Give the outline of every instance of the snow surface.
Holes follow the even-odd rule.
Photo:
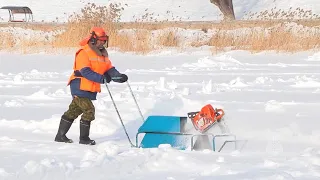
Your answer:
[[[65,22],[73,12],[79,12],[82,7],[89,2],[99,5],[107,5],[111,3],[120,3],[124,9],[121,17],[121,21],[133,21],[142,18],[146,13],[150,14],[158,20],[206,21],[209,20],[221,20],[221,13],[217,7],[210,3],[210,0],[151,0],[79,0],[56,0],[52,1],[42,0],[0,0],[0,6],[26,6],[30,7],[34,14],[34,20],[37,22],[45,21],[46,22]],[[250,13],[261,12],[267,10],[275,9],[273,8],[289,11],[291,7],[293,11],[297,8],[301,8],[305,10],[310,10],[315,14],[320,14],[320,0],[233,0],[234,8],[237,20],[246,17],[247,13],[252,12]],[[8,14],[7,10],[0,10],[0,16],[4,21],[8,21]]]
[[[202,106],[209,104],[225,110],[226,114],[224,122],[227,126],[226,130],[236,135],[238,139],[249,140],[241,151],[228,146],[220,153],[207,150],[199,151],[181,151],[164,144],[152,149],[140,149],[130,147],[106,89],[102,86],[102,92],[94,102],[96,109],[96,119],[92,124],[91,137],[97,141],[97,146],[85,146],[77,144],[79,133],[79,118],[74,122],[67,136],[76,142],[72,144],[56,143],[53,140],[59,124],[60,117],[67,108],[71,100],[70,91],[66,84],[72,71],[74,52],[50,54],[44,52],[35,54],[23,54],[0,51],[0,180],[35,180],[140,179],[144,180],[217,179],[236,180],[240,179],[279,180],[289,180],[294,179],[311,180],[320,178],[320,132],[319,128],[320,86],[320,54],[317,50],[289,54],[270,52],[252,54],[246,51],[232,51],[216,54],[212,54],[208,47],[187,48],[185,51],[170,49],[142,56],[114,51],[110,51],[110,57],[117,68],[129,76],[129,82],[144,116],[155,115],[166,115],[185,116],[188,112],[200,110]],[[144,15],[146,7],[160,13],[163,18],[167,9],[188,20],[210,20],[218,18],[219,12],[206,1],[191,0],[187,1],[177,0],[166,1],[126,0],[128,7],[124,13],[123,20],[132,20],[132,14]],[[32,1],[12,0],[8,1],[0,0],[0,6],[9,5],[27,5],[34,11],[36,21],[51,21],[58,17],[62,20],[68,14],[81,8],[83,1]],[[134,101],[126,84],[111,83],[110,87],[132,141],[142,123]],[[267,0],[261,1],[235,0],[235,9],[241,19],[245,11],[259,11],[272,8],[276,3],[279,8],[292,6],[309,8],[315,12],[320,12],[319,0]],[[43,32],[13,28],[0,28],[5,31],[15,31],[20,36],[51,39],[54,34],[50,32],[42,36]],[[187,35],[202,32],[193,30],[180,30],[180,36],[190,37]],[[213,127],[211,131],[215,133],[221,133],[219,127]],[[297,30],[301,27],[289,23],[293,30]],[[246,33],[244,29],[237,29],[242,33]],[[187,13],[178,9],[188,9]],[[310,32],[315,29],[303,29]],[[95,3],[106,3],[102,0]]]
[[[227,115],[225,122],[232,133],[236,134],[238,138],[248,140],[247,144],[241,152],[228,147],[223,152],[176,150],[167,145],[161,145],[155,149],[143,149],[131,148],[123,132],[122,127],[105,88],[95,103],[96,109],[96,119],[92,124],[91,137],[99,143],[95,146],[58,143],[53,142],[61,114],[65,111],[71,99],[66,83],[73,63],[73,54],[67,55],[34,54],[28,55],[1,53],[0,80],[0,155],[0,179],[114,179],[291,179],[316,179],[320,178],[319,120],[320,90],[319,53],[311,52],[302,52],[294,54],[277,54],[270,52],[253,54],[243,51],[234,51],[213,55],[207,50],[191,50],[186,53],[171,51],[166,54],[159,54],[143,56],[114,52],[110,52],[112,60],[116,67],[130,76],[130,83],[144,116],[155,115],[172,115],[185,116],[187,112],[196,111],[208,103],[225,110]],[[134,136],[142,122],[126,85],[113,83],[109,85],[133,142]],[[78,118],[67,135],[77,142],[79,131],[79,120]],[[220,129],[215,127],[213,131],[220,134]]]

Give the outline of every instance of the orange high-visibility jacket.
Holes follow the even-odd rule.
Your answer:
[[[75,73],[75,71],[79,71],[84,68],[88,67],[93,71],[101,75],[102,75],[107,71],[113,67],[111,62],[108,57],[100,56],[95,53],[89,46],[87,43],[85,46],[84,46],[76,52],[76,55],[73,69]],[[88,91],[93,92],[101,92],[101,87],[100,83],[95,82],[89,80],[84,77],[80,77],[75,75],[73,72],[69,79],[68,84],[69,85],[72,80],[76,78],[80,78],[81,79],[80,84],[80,90]]]

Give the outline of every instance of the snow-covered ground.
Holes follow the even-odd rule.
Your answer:
[[[21,48],[17,42],[15,53],[0,50],[0,180],[71,180],[140,179],[169,180],[220,179],[227,180],[250,179],[287,180],[292,179],[311,180],[320,178],[320,132],[319,128],[320,86],[320,53],[316,51],[307,51],[288,54],[271,52],[252,53],[245,51],[230,51],[213,55],[208,47],[188,48],[184,50],[166,49],[162,51],[145,55],[137,55],[110,50],[110,55],[114,65],[129,76],[129,82],[145,118],[152,115],[186,116],[188,112],[200,110],[202,106],[209,104],[226,111],[225,122],[230,132],[236,135],[238,139],[247,140],[246,146],[240,151],[227,146],[223,152],[178,150],[166,145],[151,149],[140,149],[130,147],[106,88],[102,86],[102,92],[94,102],[96,109],[96,120],[92,122],[91,136],[98,144],[94,146],[78,145],[79,127],[79,118],[74,122],[67,136],[76,142],[72,144],[57,143],[53,141],[61,116],[71,101],[70,91],[66,84],[72,70],[75,52],[50,54],[44,52],[33,54],[19,54]],[[122,1],[123,4],[127,4],[122,17],[124,21],[134,20],[133,15],[141,16],[147,12],[159,13],[161,18],[180,17],[184,20],[215,20],[220,18],[218,10],[207,0],[169,0],[165,1],[129,0]],[[0,6],[11,5],[27,5],[34,11],[35,21],[46,21],[65,20],[68,15],[78,10],[87,2],[93,2],[100,5],[109,2],[120,2],[119,0],[101,1],[74,1],[12,0],[8,1],[0,0]],[[320,5],[318,0],[234,0],[237,18],[243,18],[246,12],[258,12],[273,8],[276,4],[277,9],[302,8],[320,14]],[[109,85],[132,141],[142,122],[127,85],[113,83]],[[51,40],[55,32],[44,32],[7,27],[0,30],[14,32],[17,37],[23,36]],[[197,34],[205,40],[207,35],[197,30],[179,30],[179,38],[192,39],[192,35]],[[319,30],[303,27],[288,22],[288,27],[292,27],[292,31],[304,30],[310,32]],[[231,33],[246,33],[245,29],[237,29]],[[214,127],[211,132],[220,134],[220,128]],[[1,17],[7,15],[6,11],[1,10]]]
[[[129,75],[130,83],[144,116],[155,115],[171,115],[186,116],[187,112],[196,111],[209,102],[215,107],[222,107],[226,112],[226,122],[230,131],[240,139],[245,139],[249,141],[241,152],[227,148],[225,152],[197,151],[182,151],[163,145],[155,149],[139,149],[130,147],[109,97],[105,87],[95,103],[97,111],[96,118],[93,124],[91,137],[97,141],[97,146],[57,143],[53,142],[61,114],[65,111],[71,99],[66,82],[72,70],[73,54],[65,55],[36,54],[26,55],[1,53],[0,72],[0,179],[78,179],[193,179],[320,179],[319,109],[320,101],[320,54],[315,52],[303,52],[292,54],[277,54],[270,52],[253,54],[243,51],[235,51],[214,55],[207,50],[200,50],[183,53],[168,50],[158,54],[144,56],[114,52],[110,52],[113,63],[119,70]],[[110,87],[132,140],[142,122],[126,84],[111,83]],[[70,129],[69,136],[77,142],[79,131],[79,118]],[[214,132],[219,133],[219,129],[215,128]]]
[[[221,20],[222,18],[220,11],[217,7],[210,3],[210,0],[151,0],[79,0],[56,0],[52,1],[42,0],[0,0],[0,6],[26,6],[30,7],[34,14],[34,20],[37,22],[45,21],[46,22],[65,22],[68,18],[68,16],[73,14],[73,12],[79,12],[82,7],[89,2],[99,5],[107,5],[111,3],[120,3],[124,9],[121,17],[121,21],[133,21],[141,18],[147,13],[158,20],[206,21],[209,20]],[[246,14],[260,12],[267,10],[275,12],[279,10],[290,11],[288,10],[295,11],[296,8],[307,10],[311,10],[315,14],[320,14],[320,0],[240,0],[233,0],[234,8],[237,19],[247,18]],[[0,20],[5,21],[9,19],[7,10],[0,10]],[[25,17],[15,15],[20,19]]]

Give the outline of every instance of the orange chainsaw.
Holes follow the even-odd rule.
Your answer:
[[[188,116],[191,120],[196,130],[200,132],[201,133],[203,133],[210,129],[215,123],[220,121],[224,115],[225,114],[223,110],[224,109],[214,109],[210,104],[206,104],[201,110],[202,111],[194,112],[190,112],[189,111]]]

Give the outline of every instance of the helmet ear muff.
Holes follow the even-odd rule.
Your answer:
[[[94,31],[92,31],[91,35],[90,40],[89,40],[91,44],[95,45],[97,42],[97,37]]]

